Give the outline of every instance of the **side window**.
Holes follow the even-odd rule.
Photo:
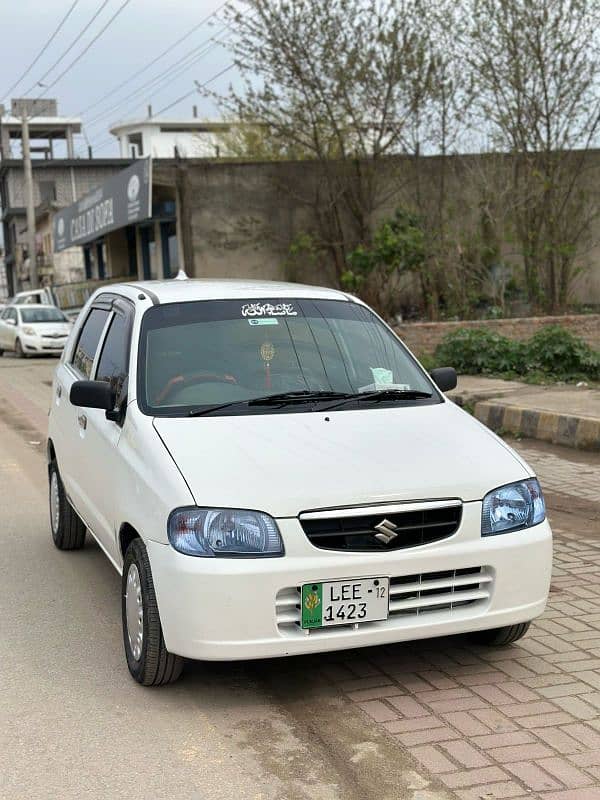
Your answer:
[[[86,378],[90,377],[92,367],[97,347],[109,313],[106,309],[91,309],[91,311],[86,320],[80,333],[77,345],[75,349],[72,361],[73,366],[83,374]]]
[[[121,395],[127,378],[129,365],[129,353],[131,318],[127,315],[116,313],[111,323],[105,339],[99,361],[95,380],[105,381],[111,384],[116,393],[118,400],[122,399]]]
[[[9,309],[9,311],[6,318],[14,320],[17,323],[18,319],[17,313],[15,309]]]

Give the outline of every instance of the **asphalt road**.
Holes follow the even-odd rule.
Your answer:
[[[373,671],[361,651],[340,655],[229,664],[191,664],[179,684],[157,690],[140,687],[128,675],[122,652],[119,577],[90,537],[81,552],[62,553],[53,548],[49,530],[44,450],[44,410],[48,404],[51,361],[18,362],[6,356],[0,360],[0,748],[0,799],[11,800],[58,798],[111,798],[223,800],[440,800],[457,797],[404,746],[348,696],[368,684]],[[573,497],[567,513],[555,512],[556,523],[600,535],[600,527],[593,503],[580,505]],[[386,649],[394,657],[407,658],[425,648],[408,644]],[[368,651],[375,662],[382,651]],[[552,458],[564,458],[558,450]]]
[[[405,798],[432,800],[449,796],[428,779],[417,774],[409,757],[331,684],[323,670],[329,657],[228,664],[190,664],[180,683],[156,690],[140,687],[130,678],[124,661],[120,617],[120,578],[90,536],[83,551],[61,554],[51,543],[47,506],[47,481],[44,453],[43,408],[54,361],[18,361],[6,356],[0,359],[0,716],[0,799],[11,800],[58,798],[124,798],[186,800],[354,800]]]

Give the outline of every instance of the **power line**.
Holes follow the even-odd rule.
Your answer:
[[[235,67],[235,62],[234,61],[202,84],[196,81],[196,87],[192,90],[183,95],[168,105],[162,108],[157,112],[157,116],[169,110],[192,95],[197,94],[200,89],[204,88]],[[96,151],[103,149],[114,142],[114,139],[107,139],[95,147]]]
[[[106,6],[110,0],[103,0],[103,1],[100,7],[68,47],[61,55],[46,71],[42,77],[25,92],[26,95],[35,90],[38,85],[42,85],[45,79],[61,62],[75,46],[90,27]]]
[[[4,101],[30,72],[47,50],[63,27],[78,4],[80,0],[74,0],[74,1],[56,28],[38,54],[35,58],[10,88],[9,88],[0,102],[4,102]]]
[[[95,125],[97,122],[117,110],[130,101],[152,87],[154,92],[160,91],[158,84],[169,83],[178,77],[199,61],[219,44],[218,42],[209,43],[213,40],[208,39],[199,46],[191,51],[175,62],[164,72],[143,84],[115,104],[93,116],[91,120],[86,123],[88,127]],[[197,54],[197,50],[202,51]]]
[[[96,101],[79,112],[79,117],[83,115],[100,104],[105,100],[117,93],[126,85],[134,80],[153,66],[176,47],[192,35],[220,12],[228,3],[223,1],[212,13],[208,15],[191,29],[168,47],[151,61],[128,78],[125,82],[120,84],[112,89]]]
[[[199,89],[204,88],[218,78],[232,69],[235,65],[235,63],[231,63],[230,65],[219,72],[203,84],[196,83],[196,88],[161,109],[156,113],[159,115],[169,110],[192,95],[197,93]]]
[[[92,39],[84,49],[80,53],[59,75],[54,81],[44,88],[44,91],[41,96],[42,97],[66,75],[81,59],[85,55],[117,18],[128,5],[130,4],[131,0],[125,0],[122,4],[101,29]]]

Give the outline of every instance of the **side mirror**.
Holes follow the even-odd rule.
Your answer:
[[[433,380],[442,392],[447,392],[457,387],[457,374],[454,368],[450,367],[442,367],[431,370],[430,375]]]
[[[9,325],[14,326],[16,326],[16,322],[14,319],[10,318],[9,318],[4,321]]]
[[[72,405],[80,407],[95,408],[111,411],[115,408],[116,400],[115,392],[111,387],[109,383],[102,381],[80,380],[73,383],[71,387],[69,399]]]

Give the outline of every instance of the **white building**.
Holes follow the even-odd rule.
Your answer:
[[[178,156],[184,158],[217,158],[223,154],[223,146],[222,135],[230,131],[231,125],[225,122],[203,121],[195,118],[187,121],[151,118],[117,124],[110,128],[110,133],[118,138],[121,158],[138,158],[150,155],[155,158],[172,158]]]

